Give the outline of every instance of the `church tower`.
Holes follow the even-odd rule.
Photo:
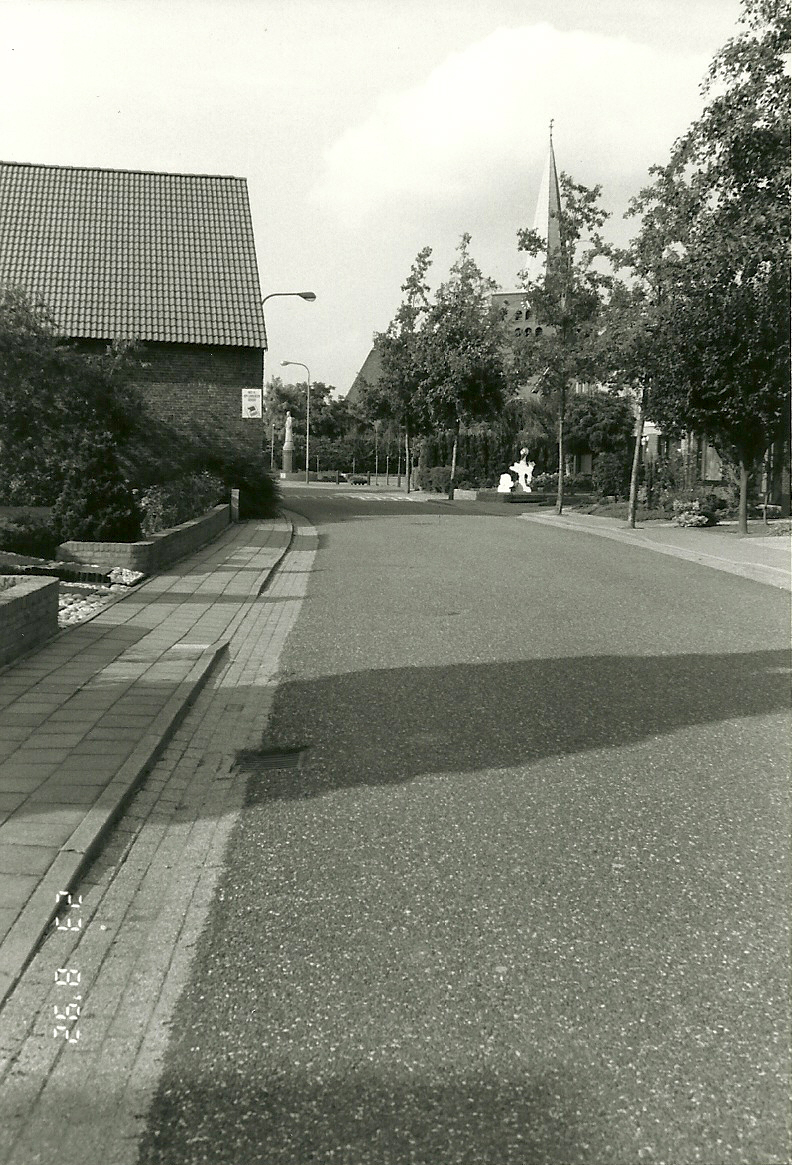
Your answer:
[[[546,241],[546,249],[536,255],[529,255],[524,252],[518,252],[518,263],[521,269],[525,270],[530,280],[539,281],[545,276],[549,265],[561,249],[561,201],[559,181],[553,143],[553,123],[551,120],[549,147],[539,191],[533,225],[533,229]],[[494,293],[492,299],[494,304],[506,310],[506,322],[516,335],[541,335],[543,330],[541,322],[537,320],[522,290]]]

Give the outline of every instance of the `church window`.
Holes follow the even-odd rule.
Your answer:
[[[535,328],[535,334],[536,336],[540,336],[543,334],[543,330],[541,326]]]
[[[522,311],[518,310],[515,314],[514,318],[516,322],[522,320]]]

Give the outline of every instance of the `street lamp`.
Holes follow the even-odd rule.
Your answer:
[[[298,297],[306,301],[311,302],[316,301],[316,294],[312,291],[299,291],[295,292],[281,292],[269,293],[262,298],[261,302],[263,311],[263,305],[269,298],[289,296],[290,297]],[[266,377],[265,368],[263,364],[262,410],[262,421],[264,417],[264,395],[266,388]],[[274,423],[273,421],[272,436],[272,440],[270,452],[271,468],[273,468],[274,458]],[[265,325],[265,335],[266,333],[266,323]]]
[[[301,362],[282,360],[280,365],[285,366],[293,365],[303,367],[307,375],[307,391],[306,414],[306,439],[305,462],[305,481],[309,484],[309,447],[310,425],[310,389],[311,385],[310,372],[307,365]]]

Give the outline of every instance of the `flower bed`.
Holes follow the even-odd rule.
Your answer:
[[[148,539],[130,543],[111,543],[70,541],[61,544],[57,551],[57,559],[64,561],[95,565],[103,568],[122,567],[149,575],[192,553],[219,535],[230,523],[230,505],[217,506],[201,517],[152,535]]]

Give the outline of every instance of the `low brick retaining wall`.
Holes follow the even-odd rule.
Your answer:
[[[4,666],[51,638],[58,630],[58,580],[52,578],[0,575],[0,666]]]
[[[110,568],[120,566],[149,575],[192,553],[221,533],[230,523],[230,505],[224,504],[216,507],[206,515],[153,535],[147,539],[132,543],[120,543],[69,541],[59,545],[57,552],[57,559]]]

